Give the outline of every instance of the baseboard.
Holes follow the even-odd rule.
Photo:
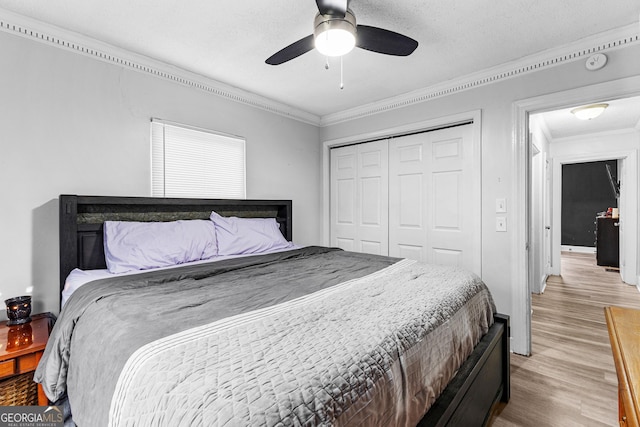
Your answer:
[[[536,289],[537,290],[532,290],[532,293],[535,294],[540,295],[544,293],[546,286],[546,280],[548,279],[549,275],[547,274],[543,274],[543,275]]]
[[[546,282],[549,276],[547,274],[543,275],[543,276],[540,288],[540,293],[543,294],[546,288],[547,283]]]
[[[572,252],[582,253],[595,254],[596,252],[596,248],[594,247],[574,246],[568,245],[562,245],[561,247],[561,251]]]

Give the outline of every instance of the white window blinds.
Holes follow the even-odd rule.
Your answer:
[[[223,198],[240,199],[246,198],[245,169],[245,141],[241,138],[218,134],[213,132],[155,120],[151,121],[152,181],[152,196],[159,197]]]

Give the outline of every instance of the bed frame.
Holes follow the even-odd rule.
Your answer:
[[[106,268],[103,243],[103,223],[107,220],[138,221],[168,221],[180,219],[208,219],[212,209],[224,216],[253,217],[274,217],[278,222],[284,237],[292,241],[292,202],[288,200],[241,200],[87,196],[61,195],[59,199],[60,215],[60,291],[62,291],[66,277],[74,268],[87,269],[97,269]],[[499,402],[508,402],[510,395],[510,344],[509,317],[497,313],[494,317],[495,322],[418,425],[422,427],[433,426],[482,426],[489,422],[493,408]]]
[[[117,221],[171,221],[181,219],[209,219],[212,210],[222,215],[250,218],[277,218],[283,237],[292,242],[292,202],[288,200],[243,200],[195,199],[139,197],[115,197],[93,196],[61,195],[59,199],[60,217],[60,288],[62,293],[66,277],[74,268],[87,269],[106,269],[103,240],[103,223],[108,220]]]

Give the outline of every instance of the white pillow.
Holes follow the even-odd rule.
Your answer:
[[[110,273],[122,273],[134,270],[141,270],[169,266],[202,259],[208,259],[217,255],[217,248],[215,228],[211,222],[206,220],[180,220],[171,222],[138,222],[104,221],[104,247],[107,267]]]
[[[229,255],[254,254],[290,248],[294,245],[285,239],[275,218],[249,218],[223,217],[212,211],[210,218],[215,225],[218,248],[218,255]]]

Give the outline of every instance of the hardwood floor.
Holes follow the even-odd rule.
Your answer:
[[[494,427],[511,426],[618,426],[617,380],[603,310],[605,306],[614,305],[640,309],[640,293],[636,287],[624,284],[617,272],[610,272],[596,265],[595,255],[575,253],[562,253],[562,276],[551,276],[547,281],[547,286],[544,294],[532,296],[532,357],[511,354],[511,399],[509,403],[498,407],[490,424]]]

